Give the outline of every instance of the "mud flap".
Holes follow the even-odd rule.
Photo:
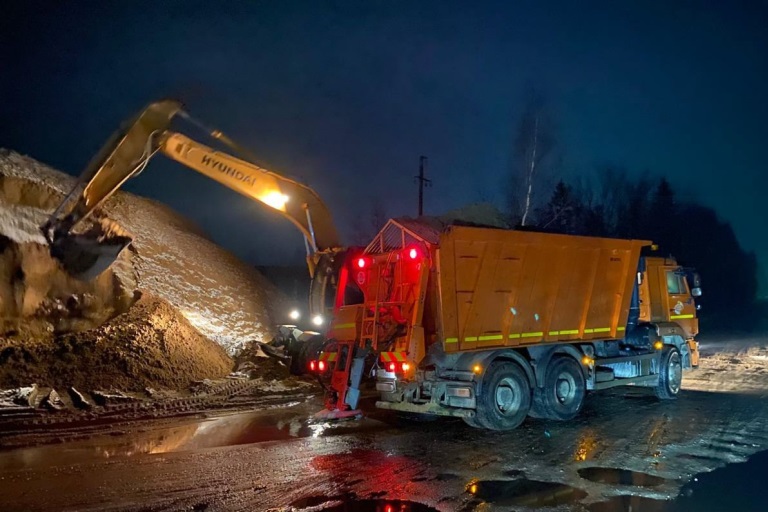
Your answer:
[[[365,357],[354,357],[350,370],[350,386],[345,397],[345,403],[350,406],[351,409],[356,409],[358,404],[360,393],[359,387],[361,382],[364,369]]]

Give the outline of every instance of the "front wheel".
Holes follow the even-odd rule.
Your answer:
[[[521,367],[516,363],[504,361],[496,361],[489,366],[483,378],[481,391],[478,397],[476,422],[487,429],[498,430],[510,430],[515,428],[523,422],[530,408],[531,402],[531,388],[527,376]]]
[[[672,346],[666,346],[661,355],[658,384],[654,390],[658,398],[666,400],[675,399],[680,392],[682,380],[682,358],[678,349]]]

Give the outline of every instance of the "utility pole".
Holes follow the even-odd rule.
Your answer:
[[[419,175],[414,177],[417,182],[419,186],[418,207],[418,215],[419,217],[423,215],[423,205],[424,187],[430,187],[433,182],[429,179],[425,178],[425,174],[427,158],[426,156],[420,156],[419,171]]]

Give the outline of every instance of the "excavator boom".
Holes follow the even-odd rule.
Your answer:
[[[253,163],[213,149],[179,133],[169,130],[173,119],[178,116],[189,118],[178,101],[164,100],[149,105],[119,130],[91,161],[74,188],[42,228],[51,248],[51,253],[61,261],[69,273],[88,280],[104,271],[132,240],[124,234],[83,232],[82,223],[129,179],[144,170],[150,159],[159,152],[250,198],[258,201],[287,218],[301,231],[306,240],[310,272],[314,274],[315,267],[323,254],[334,253],[340,246],[339,238],[328,209],[314,190],[300,183],[262,168]],[[211,136],[237,149],[236,145],[220,132],[212,131]]]

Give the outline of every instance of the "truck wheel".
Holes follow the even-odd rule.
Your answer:
[[[510,430],[515,428],[523,422],[530,408],[531,402],[531,388],[526,375],[522,368],[514,362],[498,361],[491,364],[487,370],[482,382],[482,389],[478,397],[476,421],[483,427],[494,430]]]
[[[576,416],[581,410],[586,393],[586,385],[583,373],[577,361],[571,357],[561,356],[551,360],[546,370],[544,381],[544,387],[535,390],[533,399],[532,416],[537,417],[562,421],[569,420]]]
[[[483,428],[483,426],[477,421],[477,417],[476,416],[474,417],[462,417],[463,421],[469,426],[475,428]]]
[[[655,392],[658,398],[667,400],[676,398],[681,388],[682,376],[682,360],[681,355],[678,349],[672,346],[666,346],[663,351],[661,357],[659,373],[659,380]]]

